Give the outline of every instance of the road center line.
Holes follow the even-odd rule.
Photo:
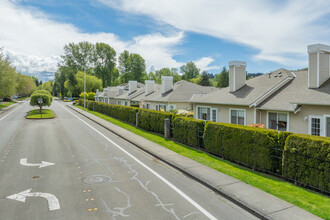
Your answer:
[[[194,206],[206,216],[210,219],[214,220],[218,219],[211,214],[183,192],[170,182],[155,171],[146,165],[127,151],[117,144],[103,134],[95,128],[80,118],[64,107],[59,103],[60,106],[82,122],[88,126],[93,130],[99,134],[126,154],[134,160],[153,174],[161,180],[170,187]]]
[[[14,109],[14,110],[10,112],[6,115],[0,119],[0,122],[2,120],[15,111],[23,106],[22,104],[20,107],[19,105],[19,107]]]

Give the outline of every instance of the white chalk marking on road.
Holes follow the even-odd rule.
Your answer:
[[[155,171],[146,165],[127,151],[114,142],[88,123],[84,121],[67,109],[60,104],[59,104],[61,107],[70,113],[93,130],[99,134],[126,154],[142,166],[148,170],[157,177],[170,187],[185,199],[194,206],[206,216],[210,219],[212,220],[216,220],[218,218],[216,218],[192,199],[170,182]]]
[[[43,161],[40,163],[29,163],[27,162],[27,158],[23,158],[20,160],[20,164],[24,166],[39,166],[39,168],[47,167],[48,166],[55,165],[55,163],[54,163]]]
[[[26,197],[41,197],[47,199],[50,212],[51,211],[60,209],[60,205],[58,200],[54,195],[47,193],[35,192],[31,193],[32,188],[29,189],[16,194],[6,197],[6,198],[18,201],[23,202],[25,203]]]
[[[12,111],[10,112],[6,115],[0,119],[0,122],[2,120],[12,113],[18,109],[22,107],[22,105]]]

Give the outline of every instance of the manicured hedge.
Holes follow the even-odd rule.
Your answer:
[[[93,110],[112,117],[134,124],[135,124],[136,120],[136,113],[138,112],[138,108],[125,106],[116,105],[103,103],[102,102],[88,101],[87,103],[87,107],[89,110]]]
[[[140,127],[148,131],[156,132],[157,133],[164,134],[164,119],[168,118],[169,119],[172,121],[174,119],[174,115],[170,113],[158,111],[154,110],[140,109],[138,113],[138,127]]]
[[[199,146],[198,131],[204,131],[205,122],[202,120],[197,120],[192,118],[182,117],[178,117],[173,120],[173,136],[177,141],[188,144],[188,145]]]
[[[274,166],[274,160],[271,155],[272,148],[276,147],[278,143],[278,132],[274,130],[250,127],[246,126],[231,124],[207,122],[205,127],[204,140],[204,146],[206,150],[230,160],[243,164],[247,166],[268,171],[273,171],[279,169]]]
[[[323,190],[330,191],[330,138],[299,134],[293,134],[288,137],[285,143],[283,163],[283,176],[294,180],[296,174],[296,180],[301,183],[305,183]]]

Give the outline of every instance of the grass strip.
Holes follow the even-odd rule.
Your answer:
[[[298,186],[272,176],[254,171],[206,153],[200,150],[196,149],[163,137],[154,133],[148,132],[125,123],[121,121],[102,114],[97,112],[86,109],[86,111],[92,114],[143,137],[175,152],[221,172],[266,192],[316,215],[322,218],[330,220],[330,198],[326,196]],[[75,106],[83,110],[83,107],[77,105]]]
[[[16,102],[11,102],[13,101],[9,102],[2,102],[0,105],[0,109],[4,108],[11,105],[15,103]]]
[[[53,110],[47,109],[42,109],[42,114],[40,114],[40,110],[39,109],[35,109],[33,110],[32,110],[28,113],[27,118],[30,119],[42,119],[40,118],[45,119],[53,118],[55,117],[53,112],[51,111]]]

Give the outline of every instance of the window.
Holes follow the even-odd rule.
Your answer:
[[[245,125],[245,110],[243,109],[230,109],[230,123],[236,124]]]
[[[274,129],[280,131],[288,131],[288,115],[285,113],[273,113],[269,112],[268,115],[268,128],[270,129]]]
[[[172,104],[173,105],[169,105],[169,110],[173,110],[176,109],[176,106]]]
[[[321,126],[321,119],[319,118],[311,118],[311,134],[313,135],[320,136]]]
[[[125,106],[128,106],[128,101],[125,101]]]
[[[121,101],[120,100],[116,103],[119,105],[121,105]]]
[[[212,108],[206,107],[198,107],[198,119],[205,120],[210,120],[210,109]]]
[[[157,106],[156,104],[156,110],[161,111],[162,110],[166,111],[166,105],[162,104],[158,104]]]
[[[212,120],[213,122],[217,122],[217,109],[213,108],[212,109]]]
[[[150,104],[148,102],[146,105],[146,109],[150,109]]]

